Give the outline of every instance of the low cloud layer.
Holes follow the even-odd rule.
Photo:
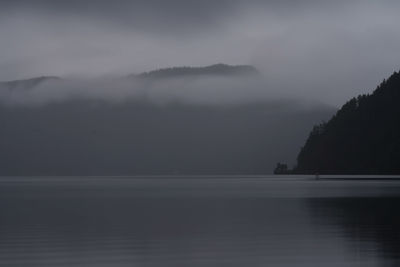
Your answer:
[[[288,94],[270,89],[267,82],[261,77],[234,77],[212,76],[203,76],[201,77],[190,77],[149,80],[129,77],[121,78],[108,78],[86,79],[71,78],[67,79],[52,79],[46,80],[34,86],[26,85],[27,81],[22,81],[12,88],[0,84],[0,103],[7,106],[39,106],[54,103],[65,102],[71,100],[98,100],[113,103],[120,103],[132,101],[148,102],[159,105],[167,105],[172,103],[195,105],[235,105],[257,103],[274,103],[301,99],[303,103],[317,103],[318,99],[307,99],[297,95]]]
[[[347,99],[359,93],[370,92],[383,79],[400,68],[400,55],[397,50],[400,44],[400,31],[399,2],[390,0],[376,1],[363,0],[337,1],[321,1],[311,0],[299,1],[223,0],[219,1],[147,0],[86,1],[14,0],[0,0],[0,33],[2,37],[0,48],[0,80],[12,80],[44,75],[52,75],[65,77],[70,75],[99,76],[107,74],[120,75],[171,66],[199,66],[223,62],[233,64],[253,64],[266,76],[269,91],[312,99],[316,98],[334,105],[340,105]]]

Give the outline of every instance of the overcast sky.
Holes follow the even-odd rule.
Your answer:
[[[229,64],[253,64],[265,75],[270,87],[290,93],[319,96],[322,100],[336,105],[359,93],[372,91],[381,80],[400,68],[400,1],[388,0],[337,0],[333,1],[295,0],[155,0],[71,0],[67,1],[47,0],[0,0],[0,80],[12,80],[44,75],[68,76],[73,75],[84,75],[125,74],[172,66],[188,65],[193,66],[207,65],[221,62]]]

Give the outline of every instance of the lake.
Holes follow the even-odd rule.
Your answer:
[[[400,180],[319,180],[306,176],[192,176],[166,177],[148,176],[147,177],[0,177],[0,266],[116,266],[158,266],[234,266],[246,267],[259,266],[302,266],[307,267],[336,266],[400,266]]]

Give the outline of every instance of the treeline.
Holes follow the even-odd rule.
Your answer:
[[[317,173],[326,174],[400,174],[400,72],[395,72],[391,77],[381,83],[372,94],[361,95],[348,101],[328,122],[324,122],[314,127],[299,154],[297,160],[297,166],[290,170],[279,164],[274,173],[313,174]]]
[[[212,76],[237,75],[254,75],[258,74],[258,70],[254,66],[242,65],[234,66],[223,64],[216,64],[211,66],[203,67],[177,67],[161,69],[153,71],[143,73],[135,76],[139,78],[152,79],[171,78],[183,76],[189,76],[208,75]]]

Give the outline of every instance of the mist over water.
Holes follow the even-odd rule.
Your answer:
[[[216,106],[223,106],[268,103],[275,105],[281,102],[304,108],[328,105],[317,99],[294,93],[289,94],[284,91],[280,91],[270,85],[262,75],[238,76],[227,76],[211,75],[187,76],[162,79],[149,79],[132,76],[120,77],[86,78],[46,78],[33,86],[22,80],[11,88],[8,83],[0,83],[0,103],[7,106],[37,106],[54,103],[60,103],[73,100],[94,100],[117,104],[132,101],[146,102],[158,105],[178,104]]]
[[[34,2],[25,0],[12,1],[4,0],[0,2],[0,33],[4,36],[0,53],[0,81],[47,75],[65,77],[71,75],[121,75],[174,66],[203,66],[219,62],[254,65],[267,76],[268,89],[318,99],[333,105],[339,105],[354,95],[369,92],[389,74],[398,69],[400,59],[396,49],[400,45],[399,30],[399,3],[391,0],[375,1],[298,1],[252,0],[216,1],[206,0],[201,2],[175,0],[169,1],[117,0],[113,2],[86,0],[84,4],[79,1],[55,1],[39,0]]]
[[[397,73],[377,89],[378,94],[354,99],[344,106],[330,122],[324,124],[349,98],[369,93],[389,74],[400,68],[400,1],[392,0],[217,0],[0,0],[0,266],[15,267],[266,267],[400,267],[400,180],[396,177],[335,176],[319,177],[324,165],[329,173],[335,165],[338,170],[383,170],[396,164],[400,149],[397,122],[400,77]],[[295,173],[308,158],[317,163],[302,168],[316,176],[269,176],[277,165],[277,173]],[[324,158],[338,164],[324,164]]]
[[[281,92],[268,89],[268,84],[260,74],[252,75],[181,75],[177,77],[153,78],[134,76],[82,79],[72,78],[42,78],[4,83],[0,84],[0,119],[4,128],[0,135],[0,156],[1,162],[0,175],[122,175],[145,174],[238,174],[247,173],[252,174],[271,173],[277,162],[283,161],[294,165],[295,156],[313,125],[329,117],[335,109],[311,99],[285,95]]]

